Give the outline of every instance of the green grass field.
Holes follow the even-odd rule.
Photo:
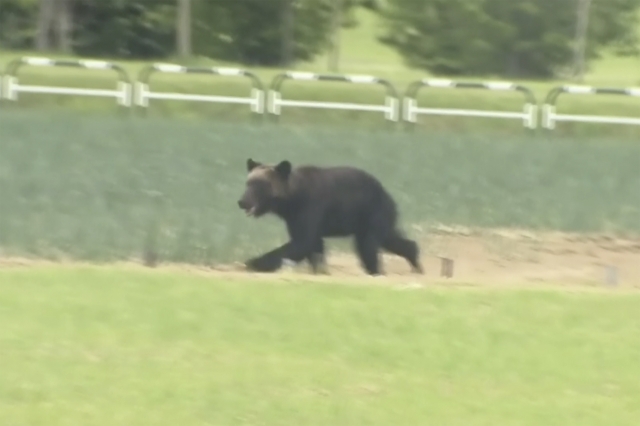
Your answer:
[[[515,228],[636,235],[640,228],[637,218],[640,211],[640,182],[636,176],[640,160],[640,145],[624,139],[610,138],[527,137],[501,138],[479,132],[468,136],[444,131],[428,135],[323,128],[244,125],[152,119],[139,120],[14,111],[0,115],[0,200],[0,247],[9,255],[110,261],[137,258],[150,249],[167,261],[209,264],[236,261],[281,242],[285,236],[283,224],[274,217],[251,221],[237,208],[237,200],[243,190],[247,157],[271,163],[287,158],[295,164],[349,164],[365,168],[381,179],[399,203],[404,228],[413,236],[428,239],[430,225],[441,224],[488,228]]]
[[[344,112],[284,110],[281,125],[243,123],[249,108],[154,101],[148,119],[110,116],[116,102],[70,97],[23,95],[17,104],[0,106],[0,422],[13,426],[165,426],[246,425],[292,426],[423,425],[454,426],[636,426],[640,417],[640,328],[637,274],[628,260],[638,253],[637,242],[616,245],[613,237],[637,236],[640,229],[640,148],[637,128],[561,125],[554,135],[524,133],[519,122],[441,118],[422,120],[426,132],[402,133],[388,130],[381,116]],[[377,175],[396,197],[407,234],[420,240],[425,254],[438,255],[430,240],[432,225],[605,233],[605,252],[592,244],[584,255],[588,263],[561,268],[586,268],[570,282],[537,281],[519,282],[516,268],[499,276],[514,279],[471,285],[459,278],[438,284],[434,268],[427,270],[429,281],[397,274],[386,278],[355,278],[338,270],[331,278],[286,272],[268,277],[196,268],[192,265],[227,266],[284,241],[284,225],[274,218],[250,220],[237,207],[248,157],[270,163],[287,158],[294,163],[353,164]],[[359,27],[344,32],[342,72],[388,77],[400,89],[425,74],[405,68],[394,51],[375,42],[376,20],[363,10]],[[285,97],[382,103],[382,92],[343,84],[288,84]],[[426,105],[518,109],[518,95],[432,90],[420,97]],[[24,68],[22,83],[113,88],[113,78],[108,73]],[[158,90],[227,94],[248,94],[247,85],[225,78],[158,76],[151,84]],[[588,84],[623,87],[639,84],[640,59],[606,58],[595,63],[586,80]],[[612,97],[565,97],[558,104],[563,111],[637,115],[637,100]],[[623,285],[616,289],[599,288],[603,267],[618,264]],[[164,265],[150,270],[130,262],[155,253]],[[556,82],[522,82],[534,89],[539,101]],[[540,242],[526,269],[556,248]],[[521,256],[510,242],[487,241],[513,257]],[[325,71],[325,57],[297,69]],[[462,275],[474,252],[455,257]],[[254,69],[266,83],[281,70]],[[124,63],[133,77],[144,63]],[[21,54],[0,52],[0,65]],[[579,256],[564,245],[558,258]],[[351,246],[330,241],[331,253]],[[194,60],[195,64],[235,65]],[[103,267],[80,262],[107,262]]]
[[[15,426],[208,425],[442,425],[598,426],[608,424],[635,426],[640,415],[639,320],[640,298],[637,293],[502,290],[433,287],[427,290],[406,290],[385,286],[360,286],[307,282],[299,278],[288,281],[236,279],[231,280],[176,271],[144,271],[136,268],[56,267],[0,269],[0,366],[0,410],[3,424]]]
[[[410,82],[429,76],[420,70],[407,69],[395,51],[379,43],[375,37],[378,30],[378,17],[365,10],[360,10],[358,14],[360,26],[344,31],[342,38],[341,73],[368,74],[389,79],[402,95]],[[437,107],[474,107],[480,109],[521,110],[523,102],[522,94],[468,90],[424,89],[419,99],[421,105]],[[378,87],[337,83],[287,82],[282,94],[286,98],[383,104],[385,92]],[[152,79],[151,90],[246,96],[249,92],[249,83],[242,79],[220,77],[160,75],[156,74]],[[56,70],[28,67],[21,71],[21,82],[28,84],[43,84],[113,88],[116,75],[107,72],[70,69]],[[171,101],[151,101],[151,114],[165,117],[174,116],[189,118],[211,118],[225,121],[246,119],[250,114],[249,107],[217,104],[209,105]],[[640,58],[619,58],[606,55],[603,59],[595,61],[584,82],[599,86],[627,87],[640,85]],[[638,116],[638,99],[619,96],[584,96],[566,95],[559,100],[560,111],[577,113]],[[283,108],[282,123],[314,123],[368,126],[379,126],[385,123],[381,113]],[[511,132],[522,132],[522,124],[518,121],[448,117],[422,117],[420,126],[426,130],[459,129],[471,131],[481,129],[501,129]],[[115,108],[115,102],[107,100],[44,95],[22,94],[18,106],[23,107],[65,107],[80,111],[104,112]],[[606,133],[617,132],[630,133],[637,138],[638,131],[614,126],[561,124],[557,132],[588,135],[595,131]],[[532,89],[540,103],[551,88],[567,82],[518,81]],[[319,72],[327,72],[327,57],[323,56],[310,63],[297,64],[296,69]],[[274,76],[284,70],[253,68],[254,72],[268,85]],[[144,63],[117,61],[124,65],[132,78],[136,78]],[[0,64],[8,62],[26,52],[0,52]],[[189,63],[198,65],[238,66],[197,58]]]

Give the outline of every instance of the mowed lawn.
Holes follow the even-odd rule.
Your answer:
[[[448,288],[444,285],[410,291],[394,287],[304,282],[303,278],[284,280],[229,279],[179,270],[144,270],[133,267],[41,267],[0,269],[0,424],[13,426],[30,425],[136,426],[151,425],[332,425],[453,425],[468,426],[529,425],[542,426],[637,425],[640,418],[640,294],[605,291],[586,291]]]

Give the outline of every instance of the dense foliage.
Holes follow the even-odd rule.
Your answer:
[[[461,75],[468,74],[493,74],[546,77],[551,76],[572,61],[576,22],[577,0],[388,0],[384,13],[387,31],[384,41],[396,47],[410,65],[439,74]],[[638,15],[637,10],[640,0],[593,0],[590,15],[587,54],[587,58],[594,58],[602,46],[615,45],[628,53],[637,42]]]
[[[72,49],[74,53],[96,57],[105,56],[120,58],[155,58],[167,56],[174,51],[175,39],[175,0],[73,0],[70,4],[72,9],[70,14],[73,18]],[[6,48],[21,49],[30,49],[34,47],[38,28],[39,0],[0,0],[0,45]]]
[[[236,0],[232,1],[222,0],[197,1],[194,28],[194,50],[199,54],[220,59],[252,64],[273,65],[278,63],[282,60],[283,37],[286,37],[285,12],[288,0]],[[331,27],[332,7],[332,0],[298,0],[291,2],[292,58],[306,60],[322,51],[327,46]]]
[[[387,32],[382,40],[397,48],[409,65],[438,74],[460,75],[496,74],[518,76],[551,77],[572,63],[578,0],[191,0],[192,54],[254,65],[274,65],[297,60],[309,60],[329,47],[335,23],[334,9],[337,1],[342,3],[341,25],[346,26],[358,25],[353,11],[356,5],[380,12]],[[54,0],[58,12],[64,3],[70,6],[66,19],[73,19],[71,34],[67,35],[67,49],[84,56],[145,59],[170,57],[176,50],[178,0]],[[592,0],[588,31],[587,59],[593,59],[605,47],[614,47],[618,53],[636,53],[638,44],[638,8],[640,0]],[[0,0],[0,48],[31,49],[36,43],[43,3],[39,0]]]
[[[276,64],[282,60],[283,37],[290,36],[292,45],[291,54],[293,60],[310,59],[328,46],[332,25],[333,0],[192,0],[192,19],[193,53],[219,59],[264,65]],[[96,57],[105,56],[116,58],[160,58],[169,56],[175,52],[176,28],[176,0],[73,0],[71,4],[73,21],[72,50],[78,54]],[[0,0],[0,46],[15,49],[31,49],[34,45],[38,26],[39,0]],[[343,24],[356,24],[349,11],[362,0],[343,0],[344,11]],[[285,8],[291,4],[291,34],[285,34]]]

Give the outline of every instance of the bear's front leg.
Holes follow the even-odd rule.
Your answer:
[[[258,272],[274,272],[281,268],[283,259],[283,255],[288,249],[289,243],[286,244],[254,258],[252,258],[246,261],[245,265],[248,270]]]
[[[281,258],[294,263],[298,263],[305,259],[306,259],[311,263],[312,267],[318,267],[324,258],[323,253],[318,253],[314,251],[315,245],[312,240],[308,241],[293,240],[287,245],[282,247],[282,251],[279,255]]]
[[[314,246],[313,252],[306,257],[309,263],[311,268],[311,272],[315,274],[328,274],[328,271],[326,261],[326,255],[324,243],[323,238],[318,238]]]

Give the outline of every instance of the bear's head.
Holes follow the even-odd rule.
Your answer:
[[[286,160],[282,161],[274,166],[262,164],[251,159],[247,159],[247,166],[248,175],[246,183],[246,188],[242,196],[238,202],[239,207],[245,211],[248,216],[259,217],[274,210],[278,202],[286,197],[288,190],[288,182],[292,167],[291,163]]]

